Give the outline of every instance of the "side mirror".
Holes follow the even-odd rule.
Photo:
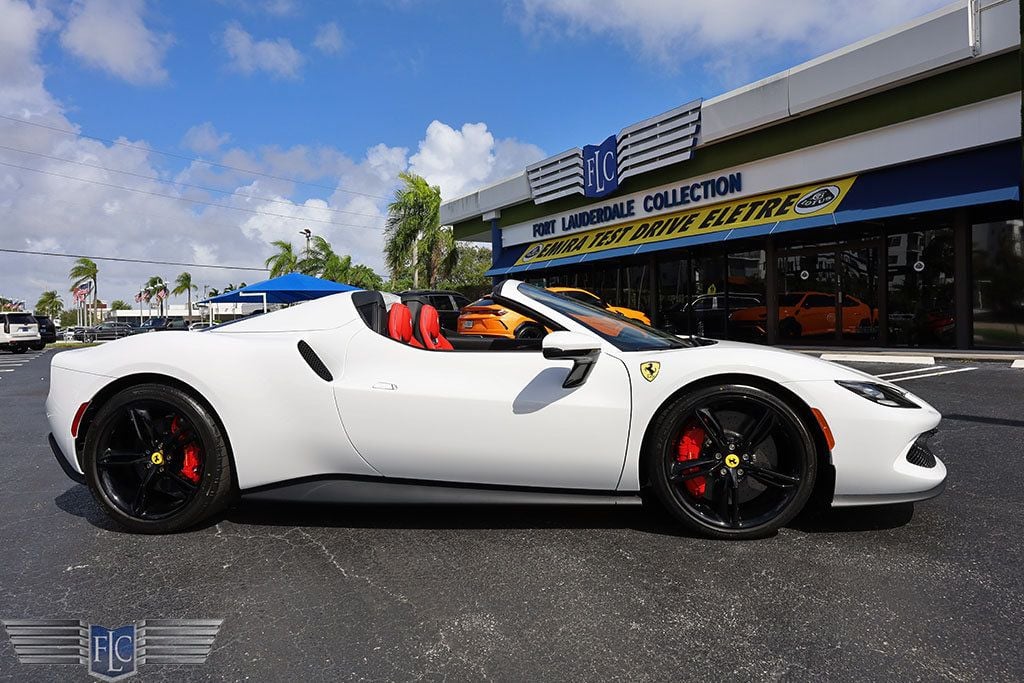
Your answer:
[[[548,334],[542,339],[542,351],[545,358],[551,360],[572,360],[574,364],[563,383],[563,389],[575,388],[584,384],[600,353],[600,344],[598,340],[588,335],[575,332],[563,331],[556,331]]]

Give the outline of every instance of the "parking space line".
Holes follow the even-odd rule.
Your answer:
[[[890,379],[891,382],[897,382],[914,379],[959,373],[978,369],[974,367],[970,367],[968,368],[962,368],[950,370],[946,370],[941,372],[935,372],[927,374],[920,374]]]
[[[895,372],[878,374],[877,377],[882,378],[892,377],[909,374],[923,372],[928,372],[945,368],[947,366],[938,365]]]
[[[820,356],[822,360],[846,362],[883,363],[905,364],[928,365],[935,365],[934,357],[930,356],[911,356],[893,355],[825,353]]]

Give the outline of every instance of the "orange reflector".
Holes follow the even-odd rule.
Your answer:
[[[81,405],[76,412],[71,427],[71,434],[73,438],[77,438],[78,432],[83,415],[89,405],[89,401]]]
[[[835,438],[821,411],[816,408],[810,408],[819,425],[825,437],[829,450],[833,450],[835,445]]]

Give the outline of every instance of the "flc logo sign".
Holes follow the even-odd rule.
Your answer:
[[[611,135],[598,145],[587,145],[583,147],[584,196],[594,198],[602,197],[616,190],[618,185],[617,139],[615,135]]]

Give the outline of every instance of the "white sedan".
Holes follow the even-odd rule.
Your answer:
[[[600,309],[512,279],[495,287],[493,302],[541,323],[549,332],[541,339],[526,340],[443,335],[435,310],[425,302],[389,303],[378,292],[348,292],[196,333],[175,332],[133,336],[98,347],[55,354],[47,408],[53,449],[66,474],[87,486],[112,519],[136,532],[157,533],[188,529],[222,512],[238,494],[252,498],[349,503],[455,503],[660,504],[686,528],[714,538],[751,538],[772,533],[816,499],[838,507],[920,501],[941,493],[947,471],[926,443],[941,415],[918,397],[877,378],[807,356],[753,345],[672,336]]]

